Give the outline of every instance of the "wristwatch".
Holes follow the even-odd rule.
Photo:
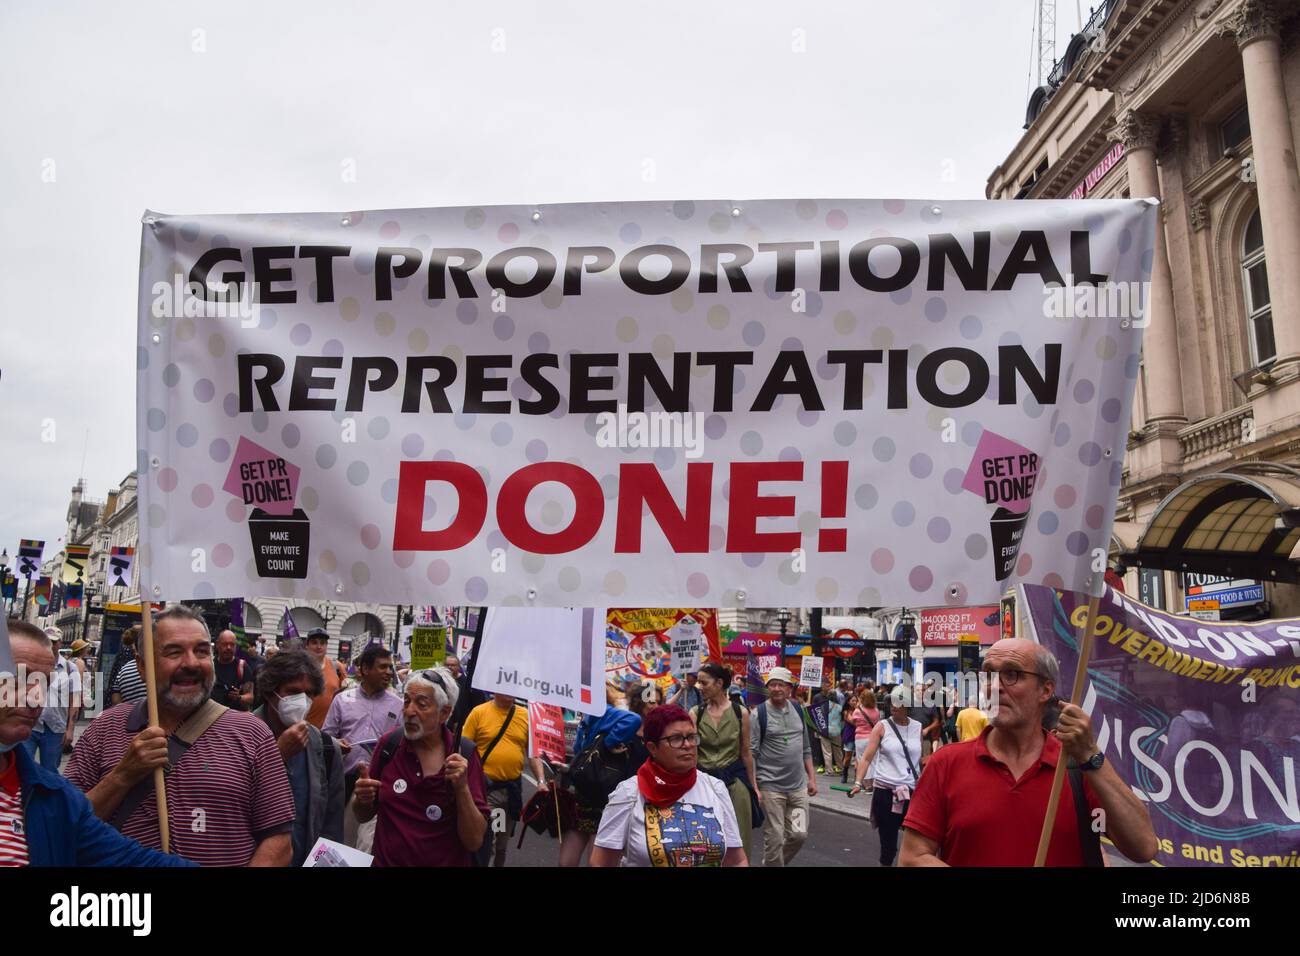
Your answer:
[[[1104,753],[1099,750],[1092,757],[1078,765],[1079,769],[1084,772],[1095,771],[1100,769],[1103,765],[1105,761]]]

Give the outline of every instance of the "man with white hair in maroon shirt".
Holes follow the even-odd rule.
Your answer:
[[[149,727],[144,703],[119,705],[104,712],[83,732],[65,775],[86,793],[98,816],[147,847],[162,847],[154,789],[154,769],[170,763],[166,789],[172,851],[205,866],[284,866],[290,862],[294,804],[287,773],[269,727],[252,714],[231,710],[208,699],[215,680],[210,633],[200,614],[181,604],[155,616],[154,637],[160,728]]]

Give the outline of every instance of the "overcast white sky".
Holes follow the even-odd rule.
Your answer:
[[[1034,0],[859,0],[852,2],[431,2],[96,0],[6,0],[0,7],[0,211],[0,457],[7,479],[0,497],[0,544],[14,556],[20,536],[45,538],[47,556],[60,547],[69,492],[83,466],[90,496],[102,500],[134,464],[134,331],[141,213],[260,212],[567,201],[840,197],[982,198],[986,179],[1020,136],[1030,68]],[[1075,24],[1075,4],[1060,0],[1058,50]],[[53,419],[55,442],[41,441],[45,420]],[[355,183],[342,179],[347,161],[355,167]]]

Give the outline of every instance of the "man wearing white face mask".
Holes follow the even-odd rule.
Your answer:
[[[254,713],[266,722],[274,735],[289,778],[296,813],[292,833],[292,866],[300,866],[320,836],[341,843],[344,838],[344,790],[343,757],[337,741],[305,720],[312,699],[323,691],[323,680],[319,666],[308,652],[297,648],[282,650],[264,664],[257,673],[257,698],[262,704]]]

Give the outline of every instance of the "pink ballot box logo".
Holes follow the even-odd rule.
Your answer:
[[[241,436],[223,487],[225,491],[242,499],[244,504],[255,506],[268,514],[283,515],[293,514],[300,473],[300,468],[288,462],[282,457]]]
[[[240,498],[245,505],[254,505],[248,523],[255,564],[260,577],[304,579],[307,575],[310,538],[309,519],[303,510],[294,507],[301,468],[241,435],[223,487],[225,491]]]
[[[1014,570],[1027,523],[1033,494],[1038,481],[1040,461],[1038,454],[1011,440],[985,429],[982,433],[961,488],[981,496],[987,504],[997,506],[989,522],[996,581],[1006,580]]]

